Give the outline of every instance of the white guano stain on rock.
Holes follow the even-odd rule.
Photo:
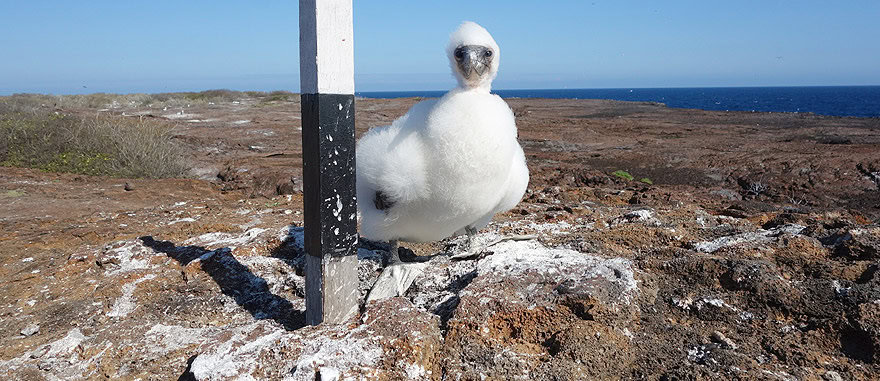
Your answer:
[[[139,270],[151,269],[156,267],[149,262],[151,257],[164,254],[156,252],[145,246],[138,240],[126,241],[119,247],[105,250],[101,256],[100,261],[107,264],[104,276],[114,276]]]
[[[73,328],[68,332],[66,336],[49,344],[50,348],[45,356],[54,357],[61,355],[66,355],[70,353],[80,345],[84,341],[89,338],[81,332],[78,328]]]
[[[208,349],[208,351],[199,355],[193,362],[190,369],[197,380],[217,380],[240,379],[244,380],[255,379],[250,374],[257,368],[256,358],[261,351],[276,344],[284,331],[271,327],[267,327],[265,322],[257,322],[233,329],[233,333],[229,339],[219,343]]]
[[[408,379],[415,380],[425,379],[427,373],[424,367],[417,364],[408,364],[404,362],[398,362],[398,366],[403,369]]]
[[[621,297],[628,303],[638,290],[638,282],[635,278],[630,260],[622,258],[616,258],[606,259],[578,252],[573,250],[548,248],[536,241],[508,241],[496,245],[492,247],[493,254],[479,261],[476,268],[478,275],[505,276],[514,276],[527,272],[535,272],[551,278],[557,282],[570,281],[576,284],[583,283],[596,278],[604,278],[621,286]]]
[[[145,337],[147,344],[144,348],[151,353],[158,354],[167,353],[188,347],[195,344],[201,344],[208,340],[208,337],[214,334],[217,329],[205,328],[188,328],[176,325],[166,325],[159,323],[152,327],[146,332]]]
[[[644,225],[656,227],[662,225],[661,221],[655,216],[655,211],[648,209],[641,209],[628,212],[612,220],[610,225],[613,226],[625,223],[640,223]]]
[[[759,229],[758,231],[722,237],[713,240],[696,243],[693,248],[697,251],[707,253],[712,253],[723,248],[746,244],[758,245],[770,242],[776,237],[783,234],[789,234],[796,235],[803,231],[806,227],[796,224],[790,224],[781,226],[768,230]]]
[[[326,332],[319,332],[304,341],[306,344],[296,363],[296,369],[290,380],[305,381],[314,379],[317,368],[323,366],[331,366],[344,374],[349,370],[356,369],[364,370],[377,367],[384,353],[378,342],[378,338],[368,335],[360,335],[365,328],[361,326],[352,330],[340,337],[329,337]]]
[[[257,228],[252,228],[241,234],[222,233],[220,232],[204,234],[186,241],[184,243],[188,245],[198,245],[206,247],[232,247],[243,246],[256,240],[267,229]]]
[[[196,219],[189,217],[185,218],[183,218],[172,221],[167,224],[169,225],[173,225],[178,223],[191,222],[195,222],[196,220]]]
[[[85,335],[77,328],[73,328],[62,338],[24,353],[19,357],[4,361],[0,359],[0,371],[7,370],[16,370],[23,367],[39,368],[40,366],[44,366],[53,368],[53,374],[51,374],[49,379],[65,379],[59,378],[55,374],[81,375],[84,368],[84,364],[78,362],[79,359],[77,354],[73,352],[85,341],[90,338]],[[36,359],[42,365],[37,365],[33,363]],[[55,364],[62,365],[56,368]]]
[[[116,299],[111,310],[106,315],[110,317],[124,317],[135,310],[137,307],[133,300],[133,295],[138,283],[155,278],[156,274],[147,274],[147,275],[132,282],[126,284],[122,286],[123,295]]]

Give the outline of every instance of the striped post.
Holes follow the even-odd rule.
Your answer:
[[[315,325],[322,323],[337,324],[345,321],[357,312],[357,211],[355,190],[354,87],[353,72],[353,17],[351,0],[300,0],[299,6],[303,165],[305,241],[306,257],[306,319],[308,324]]]

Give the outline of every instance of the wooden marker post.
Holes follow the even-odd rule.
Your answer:
[[[299,7],[303,166],[304,180],[304,209],[306,264],[306,322],[312,325],[323,323],[335,324],[343,322],[356,313],[358,292],[357,255],[357,209],[355,187],[354,93],[353,66],[353,17],[351,0],[300,0]]]

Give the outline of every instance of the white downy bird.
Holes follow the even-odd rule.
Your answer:
[[[356,151],[358,207],[361,213],[361,234],[368,239],[391,242],[391,261],[371,291],[367,301],[403,294],[423,268],[423,263],[402,263],[398,254],[397,241],[422,242],[439,240],[462,233],[467,233],[470,250],[473,235],[488,224],[495,214],[513,208],[521,199],[527,187],[529,176],[523,151],[517,140],[517,130],[512,109],[498,96],[490,93],[492,82],[498,71],[500,59],[499,47],[489,33],[475,22],[464,22],[451,36],[446,50],[452,70],[460,85],[439,98],[420,102],[390,125],[372,129],[359,140]]]

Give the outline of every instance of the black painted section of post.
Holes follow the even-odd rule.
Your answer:
[[[336,257],[355,254],[357,239],[356,219],[357,207],[355,193],[355,173],[354,96],[335,94],[301,94],[303,120],[304,206],[306,249],[310,255],[322,254]],[[318,247],[322,250],[309,250]]]
[[[332,297],[342,300],[350,299],[343,288],[335,286],[347,283],[357,283],[357,272],[335,270],[333,258],[352,256],[356,259],[357,233],[357,210],[355,184],[354,96],[343,94],[301,94],[302,122],[305,245],[306,254],[317,258],[311,263],[323,263],[322,270],[307,270],[307,283],[322,288],[322,298],[307,298],[307,318],[310,324],[318,324],[330,313],[327,298]],[[355,279],[344,279],[353,275]],[[330,266],[329,271],[323,267]]]

